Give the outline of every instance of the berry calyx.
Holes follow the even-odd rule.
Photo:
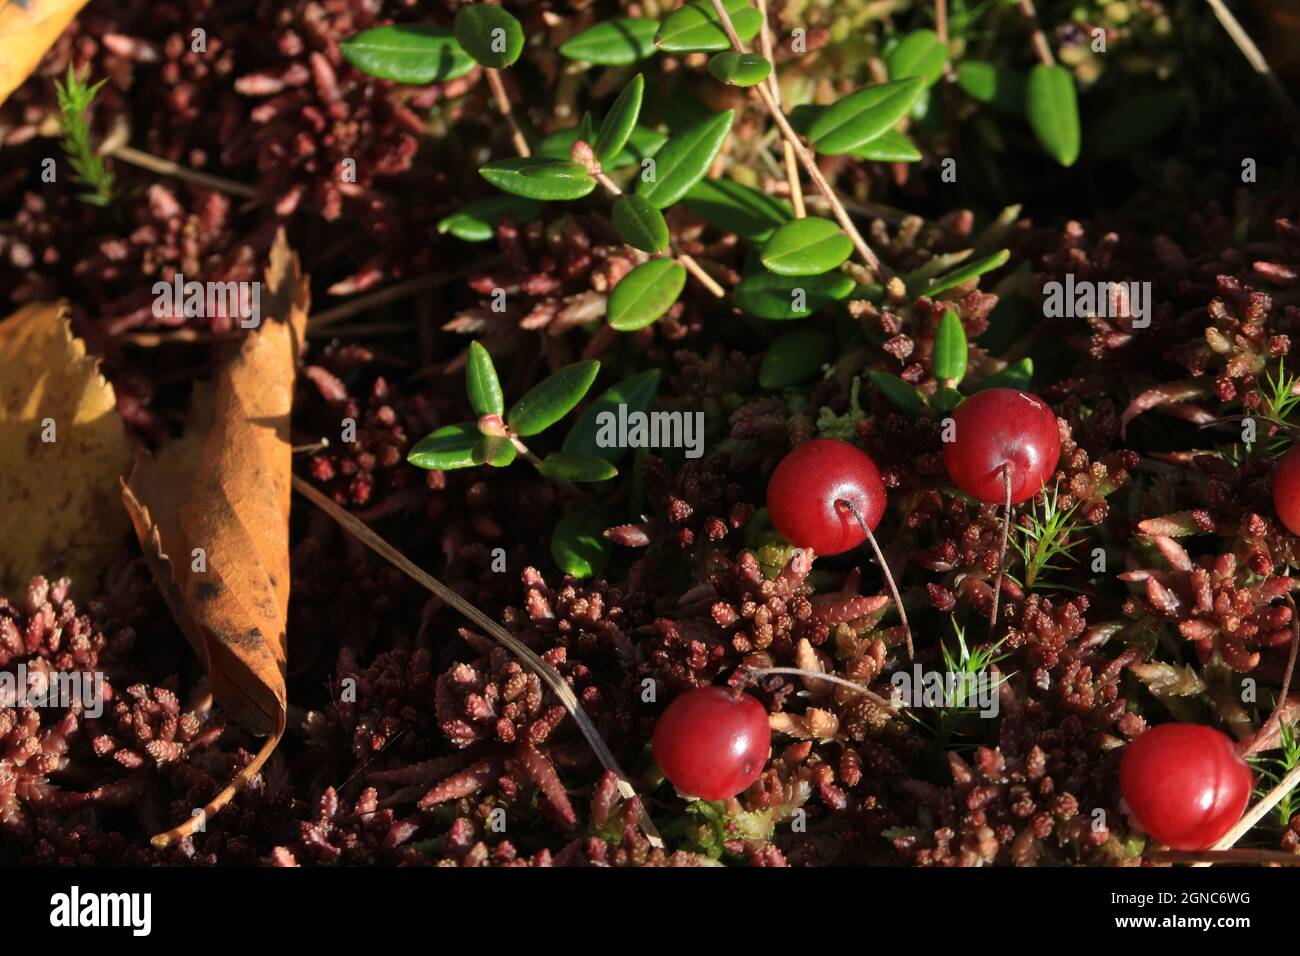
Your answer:
[[[1278,461],[1272,476],[1272,491],[1275,510],[1283,525],[1293,534],[1300,535],[1300,444],[1289,449]]]
[[[949,477],[955,485],[979,500],[990,503],[1004,503],[1007,494],[1003,471],[1005,467],[1010,480],[1010,499],[1013,504],[1028,500],[1041,489],[1056,467],[1060,452],[1060,435],[1055,416],[1044,402],[1029,394],[1011,388],[992,388],[977,392],[953,410],[954,440],[944,443],[944,462]]]
[[[791,544],[824,555],[840,554],[861,545],[883,517],[886,500],[885,488],[875,463],[865,452],[846,441],[825,438],[811,440],[799,445],[782,460],[772,474],[767,490],[767,505],[771,523]],[[862,519],[860,524],[853,513],[855,509]]]
[[[1120,785],[1124,801],[1140,826],[1155,839],[1175,850],[1194,851],[1212,847],[1240,820],[1250,798],[1253,775],[1228,736],[1212,728],[1195,724],[1173,723],[1153,727],[1127,746],[1120,763]]]
[[[725,687],[705,686],[683,693],[671,702],[660,717],[653,732],[653,750],[655,761],[666,777],[681,793],[708,800],[725,800],[746,790],[760,775],[770,750],[771,733],[766,708],[754,697]]]

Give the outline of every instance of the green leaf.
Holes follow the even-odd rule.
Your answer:
[[[618,155],[609,161],[602,160],[602,165],[608,170],[640,163],[642,159],[654,156],[667,141],[668,137],[659,131],[643,126],[637,126],[633,130],[628,141]],[[580,127],[572,127],[552,134],[544,140],[538,151],[543,156],[567,160],[573,143],[582,138],[590,144],[592,140],[582,135]]]
[[[886,58],[889,76],[894,80],[915,77],[923,78],[927,87],[933,85],[942,75],[948,52],[934,31],[927,29],[919,29],[907,34],[893,49]]]
[[[1089,155],[1105,160],[1120,158],[1157,140],[1175,126],[1186,105],[1187,97],[1182,89],[1153,90],[1121,99],[1089,127],[1087,140]]]
[[[776,228],[792,218],[792,210],[786,202],[759,190],[729,180],[715,179],[702,179],[684,195],[684,203],[690,211],[712,225],[746,239],[758,242],[766,240]]]
[[[550,552],[553,559],[561,570],[575,578],[584,579],[600,573],[606,567],[613,548],[603,537],[606,521],[594,512],[583,509],[568,512],[561,517],[551,537]]]
[[[796,277],[781,276],[770,272],[762,271],[745,276],[733,291],[733,303],[751,316],[772,320],[783,320],[804,318],[826,305],[847,298],[853,291],[856,285],[852,279],[840,272],[831,272],[816,276]],[[797,295],[802,291],[802,303]]]
[[[619,281],[609,296],[607,311],[609,325],[616,330],[625,332],[637,330],[651,324],[669,310],[681,293],[686,280],[686,270],[670,258],[655,258],[639,265]]]
[[[880,162],[919,162],[922,158],[922,154],[907,136],[896,130],[890,129],[871,141],[851,151],[849,155],[866,160]]]
[[[612,210],[612,220],[616,230],[623,241],[647,253],[658,253],[667,248],[670,241],[668,226],[661,212],[639,195],[624,194],[614,204]]]
[[[939,323],[934,342],[932,360],[934,376],[943,384],[947,384],[953,387],[961,383],[967,369],[968,353],[967,337],[958,314],[950,309],[945,311]]]
[[[867,373],[871,381],[888,400],[903,410],[915,414],[925,409],[925,399],[919,391],[901,378],[883,371],[872,370]]]
[[[765,57],[755,53],[743,53],[733,50],[728,50],[714,55],[708,62],[709,72],[720,82],[742,88],[754,86],[766,79],[771,74],[772,65]]]
[[[474,457],[475,463],[485,463],[494,467],[506,467],[516,459],[517,450],[511,439],[501,436],[482,436],[474,449]]]
[[[578,163],[546,157],[512,157],[489,163],[479,169],[480,175],[495,186],[507,192],[527,198],[548,201],[577,199],[587,195],[596,187],[596,180]]]
[[[467,355],[467,392],[472,407],[479,416],[492,415],[502,415],[504,411],[503,394],[492,358],[486,348],[476,341],[470,343]]]
[[[340,51],[348,62],[368,75],[401,83],[424,84],[455,79],[465,75],[475,67],[475,60],[460,47],[450,29],[436,26],[404,24],[376,27],[347,38],[340,43]]]
[[[541,206],[533,200],[509,195],[498,195],[469,203],[456,212],[439,221],[437,227],[440,234],[450,233],[464,240],[474,242],[487,241],[493,237],[496,225],[505,217],[516,223],[530,222],[541,214]]]
[[[759,372],[759,384],[765,389],[778,389],[800,383],[812,377],[832,358],[833,344],[831,336],[821,331],[810,329],[799,329],[779,335],[767,348]]]
[[[1069,70],[1062,66],[1039,64],[1031,71],[1026,90],[1026,113],[1030,124],[1039,142],[1050,156],[1063,166],[1071,166],[1078,158],[1081,142],[1080,124],[1074,79]]]
[[[809,126],[807,135],[819,152],[828,155],[839,155],[847,153],[873,140],[895,125],[905,116],[925,87],[924,79],[914,77],[894,82],[868,87],[858,91],[828,107],[815,118]]]
[[[545,430],[573,409],[587,392],[599,372],[600,361],[590,360],[571,364],[557,371],[535,386],[510,408],[506,418],[507,423],[516,434],[522,437],[530,437]]]
[[[590,145],[594,142],[596,133],[591,111],[584,111],[583,115],[577,130],[577,137],[568,145],[572,146],[572,142],[576,142],[578,138]],[[566,152],[564,155],[558,158],[566,159],[570,159],[570,152]]]
[[[597,159],[602,165],[616,158],[630,137],[640,112],[644,88],[644,77],[638,73],[622,91],[603,121],[592,145]]]
[[[878,162],[917,162],[922,158],[922,154],[907,136],[895,129],[888,129],[866,143],[848,151],[847,155]],[[813,124],[826,110],[827,106],[804,104],[795,107],[789,117],[792,127],[798,132],[806,136]]]
[[[628,448],[613,441],[601,443],[602,415],[611,414],[617,419],[620,404],[628,414],[646,411],[655,397],[661,377],[660,370],[652,368],[628,378],[607,390],[590,403],[578,417],[563,442],[562,451],[594,455],[616,464],[626,455]]]
[[[731,49],[732,45],[710,0],[693,0],[669,15],[658,30],[654,41],[660,50],[667,52],[715,52]],[[740,40],[746,43],[758,34],[762,24],[762,17],[749,0],[724,0],[723,5]]]
[[[641,180],[636,192],[658,208],[663,209],[676,203],[697,183],[703,178],[722,147],[730,131],[735,112],[729,109],[671,138],[655,159],[655,175],[651,181]]]
[[[483,462],[475,453],[482,438],[475,422],[446,426],[431,433],[410,449],[407,456],[407,461],[418,467],[433,470],[449,470],[472,466]]]
[[[1010,258],[1009,250],[1004,249],[985,257],[966,263],[946,274],[939,277],[928,287],[914,292],[909,288],[909,295],[925,295],[933,299],[942,293],[1000,267]]]
[[[516,18],[499,6],[483,3],[477,3],[461,8],[456,14],[453,25],[456,38],[462,48],[483,66],[496,69],[507,68],[516,61],[522,52],[525,40],[522,26]]]
[[[1000,68],[989,62],[974,60],[963,60],[957,67],[957,85],[978,102],[989,104],[1008,112],[1019,114],[1023,109],[1025,98],[1025,80],[1022,74],[1011,70]]]
[[[964,396],[955,388],[947,387],[939,387],[930,400],[930,406],[941,412],[945,412],[953,410],[965,400]]]
[[[1001,371],[985,379],[974,387],[974,391],[997,387],[1008,387],[1026,391],[1032,383],[1034,366],[1031,358],[1027,357],[1009,365]]]
[[[598,456],[581,453],[561,452],[550,453],[539,463],[538,470],[543,476],[551,479],[575,482],[593,482],[611,479],[618,474],[618,469],[608,461]]]
[[[583,31],[571,38],[560,47],[560,53],[566,57],[598,65],[617,66],[628,65],[653,54],[655,50],[654,38],[659,26],[658,20],[643,18],[619,18],[601,22]]]
[[[806,276],[819,275],[837,267],[850,257],[853,250],[852,242],[835,222],[817,217],[790,220],[782,225],[769,237],[760,250],[760,260],[767,269],[777,274],[787,276]]]

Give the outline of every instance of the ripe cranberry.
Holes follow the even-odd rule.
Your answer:
[[[993,388],[978,392],[960,404],[952,414],[955,426],[954,440],[944,443],[944,462],[950,479],[962,490],[984,502],[1003,503],[1006,493],[1002,471],[1004,465],[1010,465],[1011,503],[1023,502],[1038,493],[1055,468],[1060,454],[1060,436],[1055,416],[1044,402],[1029,394],[1011,388]]]
[[[1252,774],[1247,764],[1237,754],[1231,738],[1212,728],[1197,724],[1170,723],[1151,728],[1127,746],[1120,763],[1120,782],[1123,798],[1139,825],[1157,840],[1176,850],[1194,851],[1211,847],[1239,821],[1248,803],[1252,787]]]
[[[1292,534],[1300,535],[1300,445],[1295,445],[1286,452],[1277,463],[1272,477],[1273,499],[1276,513],[1282,522]]]
[[[834,555],[853,549],[867,538],[853,512],[855,508],[869,529],[874,530],[884,515],[886,492],[876,465],[866,453],[850,443],[835,439],[814,439],[799,445],[782,460],[772,474],[767,490],[767,504],[771,523],[793,545],[824,555]]]
[[[674,699],[659,718],[653,733],[653,753],[657,765],[680,792],[708,800],[721,800],[733,797],[745,790],[759,777],[770,751],[770,732],[767,709],[754,697],[724,687],[707,686],[691,690]]]

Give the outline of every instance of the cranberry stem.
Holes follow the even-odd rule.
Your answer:
[[[898,713],[893,702],[872,691],[865,686],[833,674],[792,667],[769,667],[763,668],[743,667],[751,679],[769,675],[795,675],[811,679],[824,680],[854,690],[893,713]]]
[[[1004,570],[1009,533],[1012,488],[1011,481],[1011,467],[1009,463],[1005,463],[1002,467],[1002,475],[1005,492],[1004,510],[1002,532],[998,560],[998,567],[995,579],[992,608],[990,619],[990,637],[994,636],[997,624],[1000,594]]]
[[[874,552],[881,567],[884,578],[898,609],[900,619],[905,631],[906,646],[909,660],[914,657],[912,634],[902,599],[889,567],[875,537],[857,508],[848,499],[839,499],[838,504],[843,504],[856,518]]]
[[[1270,749],[1277,744],[1270,742],[1270,735],[1265,733],[1266,729],[1274,725],[1280,727],[1287,704],[1297,660],[1297,653],[1300,649],[1300,618],[1297,613],[1297,606],[1291,594],[1287,593],[1285,597],[1292,614],[1292,639],[1288,660],[1274,708],[1257,732],[1239,744],[1238,751],[1242,757],[1248,757],[1260,750]]]
[[[1233,828],[1211,847],[1212,851],[1229,849],[1251,829],[1278,803],[1300,783],[1300,764],[1293,768],[1280,780],[1276,786],[1247,811]],[[1195,866],[1209,866],[1210,862],[1198,862]]]

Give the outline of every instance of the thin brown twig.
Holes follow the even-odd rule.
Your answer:
[[[1284,109],[1293,123],[1300,126],[1300,109],[1249,35],[1222,0],[1207,0],[1215,16],[1253,69],[1261,76],[1274,98]]]
[[[1278,698],[1273,710],[1265,724],[1274,721],[1280,721],[1280,716],[1286,705],[1296,666],[1298,653],[1300,649],[1300,616],[1297,612],[1297,604],[1289,591],[1285,596],[1292,615],[1292,638],[1290,650]]]
[[[245,198],[258,199],[258,194],[255,188],[240,182],[200,172],[125,145],[119,145],[107,151],[107,155],[133,165],[164,175],[176,178]]]
[[[793,667],[772,667],[756,668],[745,666],[741,670],[756,677],[771,675],[792,675],[801,676],[811,680],[822,680],[854,690],[895,715],[899,711],[894,702],[877,694],[865,686],[831,673],[826,673]]]
[[[790,143],[796,155],[820,193],[824,196],[833,214],[852,242],[858,254],[867,266],[883,280],[888,280],[892,274],[868,246],[817,164],[814,156],[806,149],[773,97],[767,85],[761,83],[750,88],[757,93],[780,130],[785,141]],[[739,52],[747,52],[735,31],[734,25],[721,0],[711,0],[716,12],[734,48]]]
[[[454,281],[474,272],[492,267],[503,260],[503,256],[497,254],[472,263],[466,268],[419,276],[353,299],[331,309],[326,309],[311,316],[308,325],[309,335],[327,326],[371,308],[404,298]]]
[[[1041,64],[1048,66],[1055,66],[1055,60],[1049,43],[1044,32],[1038,24],[1036,12],[1032,0],[1019,0],[1019,9],[1030,25],[1031,31],[1031,43]]]
[[[762,19],[760,38],[763,55],[771,65],[771,71],[768,80],[773,99],[779,108],[783,110],[782,98],[777,74],[772,33],[768,16],[767,0],[755,0]],[[786,177],[795,218],[806,218],[806,207],[799,175],[798,161],[791,143],[783,138],[782,143]]]
[[[947,0],[934,0],[935,33],[940,43],[946,47],[949,39],[948,31]]]
[[[1267,813],[1300,783],[1300,765],[1296,765],[1265,796],[1249,809],[1232,829],[1213,845],[1211,849],[1222,850],[1230,848],[1261,820]],[[1210,865],[1206,863],[1199,865]]]
[[[572,716],[603,766],[617,777],[619,789],[625,799],[637,798],[636,791],[564,678],[533,651],[468,601],[418,566],[370,528],[366,523],[339,506],[302,478],[294,476],[292,480],[295,489],[365,545],[438,597],[509,650],[537,673]],[[641,826],[652,846],[662,848],[663,842],[643,803],[639,801],[641,811]]]
[[[514,114],[506,91],[498,69],[486,68],[485,72],[488,83],[499,110],[509,125],[514,146],[519,156],[527,158],[531,156],[531,151],[523,132]]]
[[[1300,855],[1281,851],[1253,848],[1193,851],[1157,850],[1144,854],[1144,859],[1154,862],[1183,863],[1199,866],[1209,866],[1219,864],[1257,865],[1272,864],[1287,866],[1300,866]]]

